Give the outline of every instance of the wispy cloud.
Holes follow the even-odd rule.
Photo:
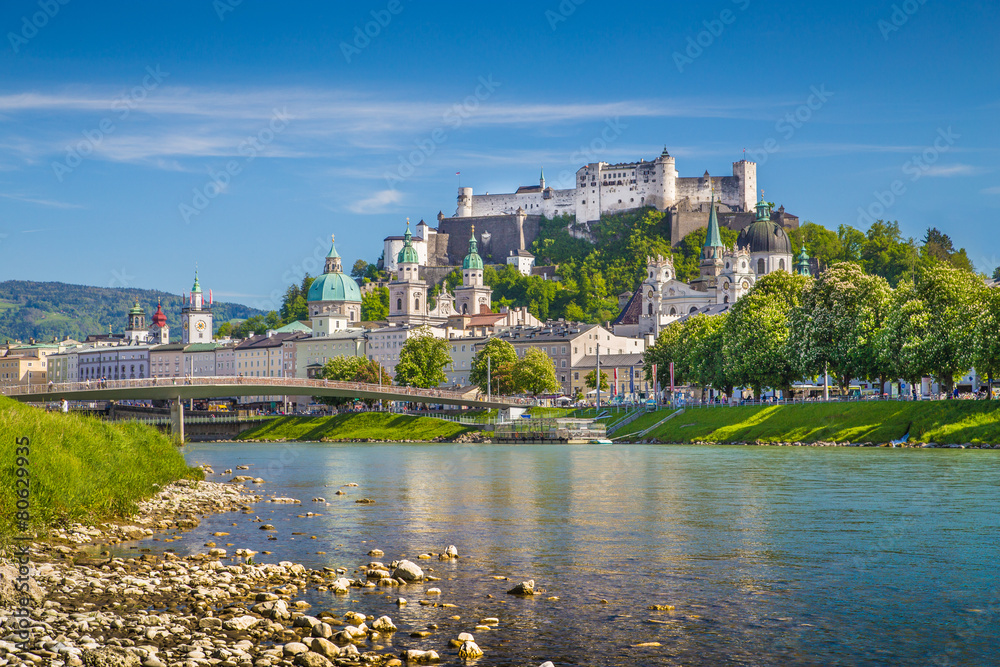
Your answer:
[[[933,177],[948,177],[966,175],[972,175],[981,172],[981,169],[969,164],[954,164],[950,165],[933,165],[927,168],[923,173],[924,176]]]
[[[363,214],[381,213],[386,212],[386,209],[392,205],[400,203],[402,199],[402,194],[399,190],[387,189],[376,192],[370,197],[357,201],[349,205],[348,209],[354,213]]]
[[[4,193],[0,193],[0,197],[48,207],[63,209],[78,209],[85,207],[82,205],[69,203],[51,200],[41,199],[26,196],[17,194]]]
[[[994,186],[982,189],[981,192],[983,194],[996,195],[1000,195],[1000,185]]]

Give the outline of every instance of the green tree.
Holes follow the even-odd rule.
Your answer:
[[[798,228],[788,232],[793,248],[793,256],[797,256],[804,244],[808,254],[813,258],[817,259],[820,267],[825,268],[843,259],[844,252],[841,239],[836,233],[812,222],[807,221]]]
[[[403,345],[396,368],[396,385],[427,388],[437,387],[448,379],[443,369],[452,362],[448,349],[447,340],[435,337],[429,327],[425,326],[413,332]]]
[[[661,387],[669,387],[670,377],[669,364],[674,363],[674,379],[676,385],[683,385],[689,383],[690,367],[688,360],[689,347],[686,340],[687,332],[686,323],[675,321],[661,330],[654,343],[645,353],[643,366],[645,378],[651,385],[658,381]],[[653,365],[657,366],[657,378],[652,377]]]
[[[732,384],[727,378],[723,364],[723,337],[724,327],[728,313],[714,316],[699,314],[689,318],[685,323],[684,340],[685,350],[683,356],[685,363],[685,372],[689,374],[690,381],[702,386],[704,399],[707,388],[711,387],[731,395],[732,391]]]
[[[231,336],[233,330],[231,322],[227,321],[220,324],[216,333],[217,338],[223,339]]]
[[[360,382],[372,384],[379,384],[379,373],[381,372],[381,383],[385,385],[391,384],[391,378],[386,370],[377,362],[362,356],[338,356],[330,359],[325,363],[320,373],[320,377],[329,380],[351,382]],[[354,398],[344,397],[316,397],[319,401],[329,405],[339,405],[352,402]],[[371,404],[374,400],[368,400],[365,402]]]
[[[925,304],[917,293],[913,283],[905,280],[893,290],[885,324],[879,331],[876,341],[879,353],[879,361],[885,373],[891,377],[904,379],[914,390],[919,385],[921,378],[932,374],[933,370],[927,348],[930,316]]]
[[[841,250],[841,256],[838,258],[850,262],[860,262],[866,242],[866,238],[864,233],[857,229],[848,225],[839,225],[837,235]]]
[[[388,287],[378,287],[362,295],[361,316],[362,321],[369,322],[387,320],[389,313],[389,292]]]
[[[516,393],[516,387],[514,379],[514,370],[518,363],[518,359],[515,348],[506,340],[499,338],[491,338],[477,350],[471,362],[470,377],[470,382],[479,388],[483,394],[494,393],[501,395],[510,395]],[[489,393],[487,387],[489,383],[490,389]]]
[[[536,396],[540,394],[555,392],[560,390],[561,386],[556,378],[555,365],[552,359],[539,348],[529,347],[521,361],[514,366],[514,382],[518,393],[526,393]]]
[[[790,327],[789,350],[793,365],[804,375],[816,375],[828,369],[836,375],[843,391],[847,391],[851,378],[882,378],[877,342],[877,335],[885,320],[891,293],[888,283],[882,277],[865,274],[857,264],[840,261],[824,271],[815,282],[806,285],[802,298],[802,308],[792,310]]]
[[[881,219],[875,221],[869,228],[861,255],[861,266],[869,273],[883,277],[894,287],[905,277],[910,276],[915,272],[918,262],[918,252],[915,240],[903,238],[897,221],[887,222]]]
[[[353,266],[350,273],[351,277],[357,281],[361,280],[366,276],[369,265],[364,259],[357,259]]]
[[[593,389],[596,387],[596,369],[589,372],[585,377],[585,383],[588,388]],[[608,374],[602,370],[600,374],[601,390],[603,392],[609,390]]]
[[[752,386],[759,399],[765,386],[790,392],[791,383],[802,376],[792,363],[788,348],[790,318],[792,311],[801,305],[802,292],[809,279],[779,271],[761,277],[747,295],[737,301],[729,313],[723,338],[724,372],[734,386]]]
[[[978,373],[985,375],[992,380],[1000,375],[1000,288],[992,287],[984,290],[982,300],[982,310],[976,320],[976,346],[974,364]]]

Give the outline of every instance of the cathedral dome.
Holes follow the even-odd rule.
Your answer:
[[[792,254],[792,247],[789,237],[781,225],[769,220],[762,221],[758,220],[742,230],[738,236],[737,247],[746,247],[750,253],[758,253],[762,252],[780,254]]]
[[[792,254],[792,247],[789,237],[781,225],[771,220],[770,215],[770,204],[762,200],[756,205],[757,213],[755,221],[740,232],[737,241],[737,246],[747,248],[750,253]]]
[[[409,227],[409,220],[407,220],[407,228],[404,237],[404,245],[397,256],[397,263],[406,263],[419,264],[419,256],[411,241],[412,237]]]
[[[361,302],[361,294],[359,286],[352,278],[342,273],[327,273],[316,278],[311,285],[307,297],[307,302],[324,301],[338,301]]]
[[[340,301],[361,302],[360,288],[354,280],[342,272],[341,259],[331,238],[332,245],[326,259],[324,274],[316,278],[312,283],[307,295],[307,302],[326,301]]]
[[[469,248],[469,252],[465,257],[463,261],[463,269],[468,269],[483,270],[484,266],[481,256],[477,253],[477,244],[475,236],[475,227],[472,226]]]

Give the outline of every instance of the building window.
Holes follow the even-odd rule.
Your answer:
[[[757,274],[762,276],[765,272],[765,263],[763,258],[759,258],[757,264]]]

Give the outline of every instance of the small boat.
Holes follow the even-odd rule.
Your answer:
[[[612,440],[605,438],[596,438],[590,440],[588,444],[604,444],[608,445],[613,444]]]

